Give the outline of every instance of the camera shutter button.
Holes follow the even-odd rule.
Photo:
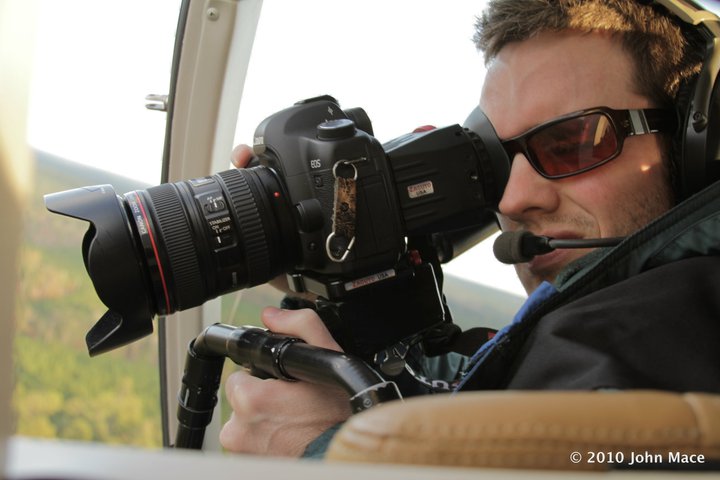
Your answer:
[[[317,138],[321,140],[339,140],[353,137],[357,131],[354,123],[351,119],[342,118],[344,119],[338,119],[326,121],[317,126]]]

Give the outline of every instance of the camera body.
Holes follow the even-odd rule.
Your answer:
[[[404,340],[412,342],[434,335],[427,332],[452,323],[443,301],[440,262],[452,258],[455,240],[464,241],[494,222],[494,212],[509,176],[509,159],[488,120],[477,108],[468,120],[473,130],[456,125],[409,134],[382,145],[373,136],[370,121],[361,109],[343,111],[334,99],[326,96],[302,101],[265,119],[257,128],[254,142],[257,164],[245,169],[232,169],[206,177],[159,185],[118,196],[110,185],[93,186],[45,195],[48,210],[91,222],[82,245],[83,259],[98,294],[109,309],[85,337],[91,356],[116,348],[152,332],[152,317],[194,307],[227,292],[262,284],[285,272],[295,290],[316,293],[318,312],[346,351],[367,358]]]
[[[487,226],[490,211],[495,210],[508,175],[509,162],[501,147],[496,149],[494,157],[490,158],[487,145],[493,140],[479,138],[474,132],[457,125],[407,134],[382,145],[372,135],[372,125],[362,109],[343,111],[332,97],[324,96],[302,101],[265,119],[256,130],[253,147],[261,165],[272,168],[282,180],[295,211],[299,249],[293,285],[332,300],[339,299],[348,291],[331,277],[338,276],[344,281],[384,272],[406,253],[408,240],[434,234]],[[345,208],[354,212],[350,220],[353,224],[354,239],[338,234],[336,220]],[[355,183],[354,206],[345,205],[339,192],[342,179]],[[298,283],[299,276],[309,281]]]
[[[267,118],[256,129],[253,148],[260,165],[271,169],[281,178],[296,219],[298,242],[298,257],[293,269],[317,276],[357,276],[393,264],[404,250],[403,223],[398,201],[393,190],[390,166],[382,146],[375,138],[355,125],[333,100],[322,97],[300,102]],[[349,227],[344,229],[355,234],[352,239],[335,230],[342,214]],[[353,194],[342,195],[339,191],[341,182],[345,185],[352,184]]]

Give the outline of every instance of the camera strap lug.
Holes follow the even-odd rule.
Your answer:
[[[333,175],[335,179],[334,188],[334,199],[332,221],[333,229],[326,241],[326,252],[331,261],[340,263],[346,260],[355,242],[356,208],[357,189],[356,184],[358,176],[358,170],[354,164],[360,161],[366,161],[364,157],[353,161],[343,160],[336,162],[333,168]],[[337,168],[348,165],[350,169],[342,168],[353,175],[345,177]]]

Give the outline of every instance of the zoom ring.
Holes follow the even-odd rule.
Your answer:
[[[191,229],[175,186],[171,184],[164,184],[147,189],[153,203],[161,233],[160,237],[164,241],[170,267],[164,271],[173,276],[176,295],[175,302],[176,309],[182,310],[202,304],[206,299],[206,295]]]
[[[248,286],[254,286],[269,281],[272,273],[268,244],[258,205],[246,178],[251,172],[234,169],[218,173],[225,184],[234,208],[240,232],[240,241],[245,251],[245,260],[247,268]]]

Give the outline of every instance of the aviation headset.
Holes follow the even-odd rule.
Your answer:
[[[687,198],[720,178],[720,78],[720,18],[692,0],[639,0],[645,4],[660,5],[695,32],[704,43],[705,49],[701,71],[679,88],[676,100],[679,118],[679,131],[673,143],[673,153],[677,169],[678,179],[677,192],[680,200]]]

